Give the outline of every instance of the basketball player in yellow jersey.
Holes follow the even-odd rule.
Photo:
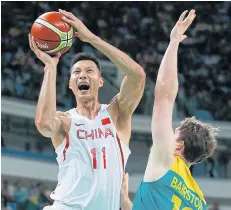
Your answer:
[[[131,209],[136,210],[206,210],[206,203],[203,194],[190,172],[189,167],[192,165],[202,161],[210,156],[216,148],[216,129],[209,125],[201,122],[193,118],[186,118],[174,132],[172,128],[172,118],[173,108],[178,89],[177,66],[177,54],[180,43],[187,37],[184,33],[191,24],[196,16],[195,10],[191,10],[188,16],[184,19],[187,11],[183,12],[175,26],[171,31],[170,42],[160,66],[156,83],[155,92],[155,97],[152,120],[152,131],[153,145],[150,151],[150,155],[144,177],[138,189],[133,204],[133,208],[128,198],[127,186],[126,182],[122,191],[122,209],[125,210]],[[125,182],[128,177],[125,175]]]

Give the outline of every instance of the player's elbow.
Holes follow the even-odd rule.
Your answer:
[[[55,134],[55,133],[53,128],[51,124],[51,123],[45,121],[41,121],[37,120],[35,121],[35,125],[40,134],[44,136],[45,137],[50,138],[56,135]]]
[[[176,95],[177,97],[178,88],[178,84],[174,84],[170,85],[165,83],[166,82],[158,82],[158,84],[156,84],[155,91],[155,100],[162,99],[167,99],[171,101],[175,101]]]
[[[131,78],[137,82],[135,83],[139,82],[139,83],[143,81],[145,81],[146,77],[146,74],[144,70],[140,65],[135,65],[137,66],[133,66],[131,69],[132,71],[126,76],[131,76]]]
[[[144,70],[140,65],[137,69],[138,75],[141,81],[145,81],[146,79],[146,74]]]

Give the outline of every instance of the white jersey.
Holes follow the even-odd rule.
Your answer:
[[[58,184],[54,192],[51,193],[51,198],[55,200],[54,205],[61,205],[63,209],[88,210],[119,210],[120,206],[120,193],[123,174],[127,160],[130,154],[130,149],[120,140],[107,110],[107,105],[101,105],[101,109],[94,120],[90,120],[85,117],[78,114],[75,108],[68,111],[71,118],[71,126],[66,138],[56,150],[57,156],[57,161],[59,165]]]

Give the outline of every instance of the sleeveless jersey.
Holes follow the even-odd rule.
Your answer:
[[[120,193],[123,174],[127,160],[130,154],[130,149],[120,140],[107,110],[107,105],[101,105],[101,108],[97,116],[94,120],[90,120],[85,117],[78,114],[75,108],[68,111],[71,118],[71,126],[66,138],[56,150],[57,156],[57,161],[59,165],[58,184],[54,192],[51,193],[51,198],[55,200],[54,205],[60,206],[64,209],[83,210],[93,210],[97,209],[108,210],[118,210],[120,207]]]
[[[133,206],[133,210],[206,210],[206,203],[202,193],[196,182],[193,178],[189,169],[181,158],[175,155],[174,159],[174,163],[169,171],[162,177],[158,180],[151,182],[142,182],[137,191],[134,202]]]

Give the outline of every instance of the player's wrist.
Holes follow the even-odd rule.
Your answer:
[[[57,68],[57,64],[55,63],[45,62],[45,69],[44,67],[45,71],[50,70],[56,70]]]
[[[93,37],[92,35],[91,39],[88,40],[88,43],[92,45],[96,44],[100,39],[99,37],[93,34]]]
[[[181,41],[180,38],[174,37],[175,38],[170,38],[170,43],[179,44],[180,44]]]

